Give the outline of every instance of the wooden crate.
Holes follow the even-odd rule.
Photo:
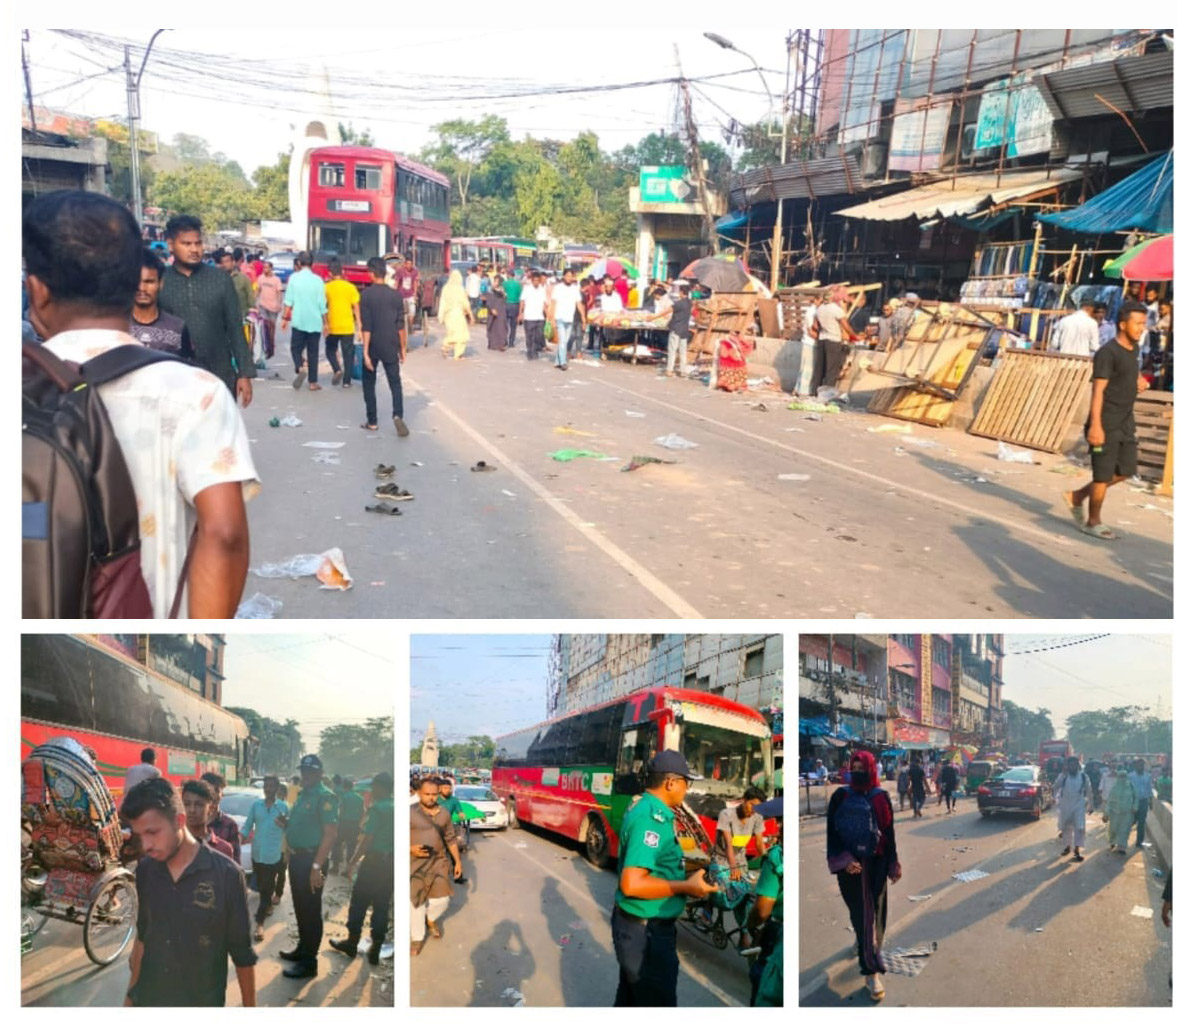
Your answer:
[[[1166,465],[1166,455],[1170,440],[1173,421],[1173,392],[1148,390],[1139,395],[1134,410],[1137,432],[1139,473],[1146,478],[1161,479]]]
[[[986,333],[964,334],[942,341],[902,346],[889,357],[899,357],[905,350],[919,350],[927,360],[919,377],[924,381],[919,385],[904,385],[876,391],[866,408],[869,412],[937,427],[947,425],[953,409],[954,400],[940,391],[957,394],[965,383],[971,367],[977,363]],[[907,361],[906,374],[921,364]]]
[[[1074,355],[1010,348],[1005,350],[982,404],[969,430],[973,434],[1004,441],[1021,446],[1053,453],[1060,451],[1080,401],[1084,396],[1091,380],[1092,358]]]

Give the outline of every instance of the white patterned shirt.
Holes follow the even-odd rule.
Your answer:
[[[173,361],[153,364],[98,388],[131,476],[140,518],[141,564],[156,618],[168,618],[195,515],[193,499],[206,488],[228,482],[242,482],[245,502],[256,495],[260,488],[244,423],[233,396],[221,380],[200,368]],[[115,330],[73,330],[56,335],[44,345],[60,358],[80,364],[119,345],[138,344],[130,335]],[[185,597],[179,615],[186,618],[189,603]]]

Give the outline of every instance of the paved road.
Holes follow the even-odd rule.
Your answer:
[[[961,801],[958,813],[949,817],[929,799],[921,822],[897,813],[897,841],[904,877],[890,888],[886,952],[899,947],[938,944],[918,976],[886,975],[886,1006],[1166,1006],[1170,1004],[1171,933],[1159,921],[1163,885],[1150,850],[1130,848],[1126,857],[1109,854],[1099,814],[1089,816],[1087,860],[1079,865],[1061,857],[1053,810],[1037,822],[1002,815],[981,820],[973,800]],[[802,1006],[871,1006],[854,954],[854,936],[834,878],[825,867],[825,820],[812,817],[801,822],[799,995]],[[955,881],[952,874],[975,869],[986,871],[989,877],[969,882]],[[1134,906],[1153,909],[1151,916],[1132,916]],[[929,900],[910,902],[907,897],[928,894]]]
[[[292,947],[297,939],[289,892],[266,923],[266,940],[255,945],[259,958],[256,970],[258,1006],[346,1007],[393,1006],[393,961],[388,959],[373,967],[362,957],[349,961],[325,944],[328,937],[346,936],[345,924],[350,887],[345,877],[332,875],[324,895],[324,916],[326,924],[318,978],[296,982],[281,975],[286,964],[280,961],[277,953]],[[49,920],[35,937],[33,950],[21,959],[21,1004],[28,1006],[122,1006],[129,978],[127,954],[105,969],[91,964],[82,947],[82,926]],[[229,963],[227,1005],[238,1007],[241,1001],[235,974]],[[250,911],[255,912],[257,894],[249,891]]]
[[[420,955],[411,959],[411,1005],[514,1006],[516,999],[504,991],[519,991],[525,1006],[611,1006],[619,978],[608,924],[617,880],[613,871],[593,869],[568,841],[542,831],[525,828],[472,834],[471,852],[463,854],[467,885],[458,886],[443,921],[443,939],[429,939]],[[747,962],[730,950],[719,952],[687,927],[679,925],[679,1006],[748,1006]]]
[[[777,393],[734,397],[690,381],[658,379],[653,369],[616,362],[575,364],[563,374],[545,360],[528,364],[521,351],[489,353],[477,328],[466,362],[443,361],[432,330],[428,347],[413,349],[404,368],[408,438],[399,441],[388,421],[382,384],[380,433],[363,432],[360,388],[293,391],[284,338],[246,417],[265,491],[250,506],[253,564],[341,547],[356,586],[345,594],[320,590],[316,581],[249,578],[246,595],[260,591],[285,603],[280,617],[765,617],[1170,617],[1172,612],[1172,502],[1121,486],[1109,500],[1109,515],[1129,536],[1109,546],[1079,534],[1063,511],[1058,494],[1078,479],[1050,471],[1064,459],[1045,455],[1043,465],[1026,467],[995,461],[995,443],[952,431],[915,428],[913,436],[867,432],[891,422],[859,411],[808,420]],[[398,465],[397,483],[416,494],[399,518],[364,513],[376,483],[370,470],[380,462]],[[554,461],[549,454],[562,448],[591,449],[616,460]],[[341,442],[338,465],[315,463],[317,441]],[[637,454],[677,461],[624,473],[619,469]],[[672,433],[698,444],[693,450],[670,451],[652,442]],[[268,428],[267,420],[293,411],[305,423],[300,428]],[[499,467],[493,474],[468,471],[480,458]]]

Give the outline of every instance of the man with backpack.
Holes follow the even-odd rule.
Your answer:
[[[1065,768],[1054,781],[1054,795],[1058,810],[1059,832],[1066,845],[1061,853],[1064,856],[1070,854],[1073,846],[1073,862],[1085,861],[1080,849],[1085,845],[1086,827],[1086,815],[1093,810],[1091,784],[1086,772],[1082,770],[1077,757],[1071,756],[1067,759]]]
[[[937,780],[940,797],[940,801],[945,800],[947,813],[952,814],[955,808],[954,792],[958,786],[958,773],[950,759],[944,759]]]
[[[123,206],[100,194],[62,190],[34,200],[23,218],[22,243],[32,320],[45,345],[27,348],[23,393],[23,614],[27,617],[151,617],[232,618],[247,575],[249,540],[245,503],[260,489],[246,431],[234,397],[213,374],[137,343],[127,331],[141,277],[142,245],[136,222]],[[85,457],[87,475],[77,477],[80,456]],[[96,525],[106,529],[106,539],[96,538]]]
[[[887,917],[887,885],[898,881],[903,875],[897,854],[892,803],[886,792],[880,788],[875,756],[868,751],[856,751],[850,759],[850,784],[835,791],[829,802],[827,817],[827,857],[829,870],[836,875],[840,892],[847,906],[856,938],[860,969],[873,1001],[882,1001],[885,991],[879,974],[887,972],[881,952]],[[920,761],[915,757],[916,768],[920,771]],[[915,794],[915,809],[920,807]]]

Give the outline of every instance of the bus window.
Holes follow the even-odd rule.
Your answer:
[[[417,269],[424,274],[436,275],[441,273],[443,269],[443,245],[417,240],[414,245],[414,259]]]
[[[355,168],[355,189],[360,190],[379,190],[381,186],[381,168],[377,166],[363,165],[357,164]]]
[[[641,793],[644,789],[644,778],[645,766],[652,758],[656,749],[656,725],[652,722],[624,730],[621,736],[613,789],[614,793],[632,795]]]
[[[450,258],[452,266],[457,264],[461,259],[461,249],[458,244],[452,243],[450,247]]]
[[[319,167],[319,185],[326,187],[341,187],[345,185],[345,165],[341,163],[322,163]]]

